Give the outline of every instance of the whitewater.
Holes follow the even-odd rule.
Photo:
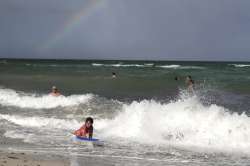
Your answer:
[[[1,89],[0,101],[1,105],[1,109],[14,107],[15,111],[6,112],[0,114],[0,120],[1,128],[5,130],[2,137],[20,140],[20,145],[23,142],[34,145],[37,149],[46,147],[48,151],[57,152],[55,145],[69,148],[75,148],[75,146],[70,140],[72,135],[68,134],[81,126],[86,116],[91,116],[95,117],[94,128],[95,126],[95,136],[105,141],[107,145],[113,147],[122,146],[142,145],[148,147],[177,148],[188,150],[195,153],[200,152],[213,153],[211,152],[236,153],[250,154],[250,118],[245,114],[234,113],[226,108],[215,104],[205,105],[200,101],[198,96],[182,95],[178,99],[167,102],[160,102],[153,100],[134,101],[127,103],[115,101],[111,101],[111,107],[116,108],[112,111],[106,111],[104,106],[101,110],[104,112],[91,111],[91,108],[82,107],[77,109],[90,109],[85,113],[74,110],[74,107],[78,107],[82,104],[91,103],[94,105],[97,100],[102,100],[97,95],[89,94],[54,97],[47,95],[37,96],[37,94],[27,94],[9,89]],[[64,108],[70,108],[59,112],[52,109],[59,109]],[[146,147],[144,153],[151,152]],[[40,110],[39,117],[35,112]],[[78,154],[85,154],[84,150]],[[156,156],[152,157],[156,159],[160,159]],[[102,114],[111,114],[106,116]],[[129,149],[134,147],[126,147]],[[30,112],[31,107],[33,112]],[[21,148],[28,148],[29,146]]]
[[[250,120],[249,70],[248,63],[231,63],[220,64],[176,62],[171,63],[159,62],[97,62],[45,62],[20,62],[16,63],[7,61],[0,65],[1,70],[0,89],[0,149],[9,151],[36,152],[51,155],[61,155],[79,165],[87,158],[95,163],[102,163],[106,165],[206,165],[247,165],[250,161]],[[73,141],[72,132],[80,127],[88,116],[94,117],[94,137],[104,141],[104,147],[80,146]],[[186,91],[185,77],[190,74],[195,79],[195,93],[191,94]],[[50,96],[49,92],[52,85],[56,85],[63,96],[57,97]],[[112,72],[117,73],[117,78],[112,78]]]

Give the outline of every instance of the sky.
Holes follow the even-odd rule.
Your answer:
[[[250,0],[69,0],[4,0],[0,2],[0,58],[32,58],[73,59],[121,59],[132,60],[136,59],[143,60],[188,60],[223,61],[250,61]]]

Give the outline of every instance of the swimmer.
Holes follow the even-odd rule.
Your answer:
[[[115,72],[112,72],[112,78],[116,78],[117,77]]]
[[[56,96],[54,97],[60,96],[61,96],[61,95],[56,86],[53,86],[52,88],[52,92],[49,94],[52,96]]]
[[[74,134],[75,135],[79,137],[82,137],[91,139],[93,135],[93,118],[89,117],[87,119],[86,117],[85,123],[82,127],[75,131]]]
[[[188,89],[190,92],[194,92],[194,81],[190,75],[186,77],[186,83],[188,87]]]

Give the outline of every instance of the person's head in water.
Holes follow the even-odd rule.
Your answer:
[[[194,82],[191,76],[189,74],[186,78],[186,83],[188,87],[188,89],[190,92],[194,92]]]
[[[85,126],[88,128],[92,127],[92,126],[94,122],[93,118],[89,117],[87,117],[85,121]]]
[[[191,76],[189,74],[186,79],[187,83],[191,83],[194,84],[194,82]]]
[[[58,91],[57,87],[56,86],[52,86],[52,91],[53,93],[57,93]]]
[[[116,78],[116,73],[114,72],[112,72],[112,77],[115,78]]]
[[[55,96],[60,96],[61,95],[58,90],[56,86],[52,86],[52,93],[51,91],[50,95]]]

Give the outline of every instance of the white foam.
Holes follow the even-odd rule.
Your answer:
[[[0,104],[6,106],[14,106],[24,108],[32,108],[39,109],[44,108],[46,109],[53,108],[61,106],[62,107],[77,105],[79,104],[88,102],[89,100],[93,98],[93,94],[76,95],[72,95],[67,97],[63,96],[54,97],[50,95],[38,96],[37,97],[34,93],[33,95],[23,94],[20,93],[10,89],[0,89]]]
[[[241,68],[246,67],[250,67],[250,64],[228,64],[232,66]]]
[[[132,141],[137,141],[142,143],[159,144],[170,144],[178,146],[220,149],[225,149],[231,151],[237,150],[250,151],[250,118],[244,114],[231,113],[223,107],[215,105],[205,106],[201,104],[197,97],[191,97],[191,98],[163,104],[153,100],[149,101],[145,100],[140,102],[135,101],[130,104],[125,104],[119,114],[113,120],[103,120],[95,122],[95,126],[100,132],[103,137],[117,137]]]
[[[160,65],[162,66],[158,66],[156,67],[165,68],[175,68],[173,69],[179,68],[182,66],[180,65]]]
[[[180,67],[180,69],[205,69],[205,67],[195,66],[184,66]]]
[[[146,67],[150,65],[144,64],[146,65],[136,64],[124,64],[120,63],[116,64],[104,64],[96,63],[92,63],[92,66],[96,66],[96,67],[100,66],[111,67]]]
[[[92,66],[103,66],[105,64],[93,63],[92,62]]]
[[[196,66],[185,66],[173,64],[174,65],[163,65],[155,66],[160,68],[175,69],[206,69],[204,67]]]
[[[102,66],[109,67],[154,67],[154,63],[150,63],[138,64],[124,64],[120,63],[116,64],[106,64],[96,63],[92,63],[92,66],[98,67]],[[174,64],[170,65],[157,65],[156,67],[162,68],[173,69],[205,69],[204,67],[198,66],[185,66]]]
[[[17,139],[23,139],[23,141],[28,143],[33,142],[33,139],[35,135],[32,133],[23,133],[22,131],[14,130],[16,131],[12,130],[9,130],[5,132],[4,135],[5,137]]]
[[[113,65],[109,65],[107,66],[118,67],[144,67],[144,65],[136,64],[111,64]]]
[[[51,118],[39,117],[33,116],[35,117],[29,117],[13,115],[0,114],[0,119],[2,120],[6,120],[9,122],[23,127],[38,128],[44,127],[49,130],[50,129],[59,129],[70,130],[74,130],[80,127],[81,123],[80,123],[77,121],[76,120]]]
[[[155,64],[153,63],[145,63],[144,65],[147,67],[151,67]]]

